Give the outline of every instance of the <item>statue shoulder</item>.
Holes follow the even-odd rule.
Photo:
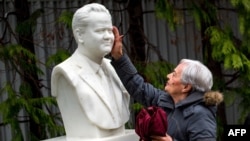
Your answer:
[[[69,76],[74,74],[74,70],[76,70],[77,66],[75,65],[74,64],[69,57],[68,59],[67,59],[54,67],[52,71],[52,77],[58,75],[58,74],[68,76],[69,74]]]
[[[55,66],[52,71],[51,76],[51,82],[52,96],[54,92],[55,95],[57,93],[52,91],[54,90],[52,89],[56,90],[57,88],[58,83],[59,85],[59,79],[63,77],[66,80],[70,83],[74,83],[72,82],[76,83],[75,78],[78,78],[77,74],[75,72],[77,68],[77,66],[72,63],[71,63],[69,59],[68,59],[63,62]],[[75,84],[71,84],[73,85]]]

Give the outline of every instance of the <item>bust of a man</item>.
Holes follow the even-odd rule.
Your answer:
[[[114,41],[114,36],[112,30],[113,28],[111,16],[108,10],[102,5],[95,3],[89,4],[82,7],[75,12],[73,17],[72,24],[73,33],[78,46],[74,53],[67,59],[53,68],[51,82],[52,96],[56,97],[63,121],[66,132],[66,137],[69,139],[79,138],[86,139],[91,139],[122,135],[125,131],[125,124],[129,118],[129,95],[117,75],[110,63],[110,60],[103,57],[111,51]]]

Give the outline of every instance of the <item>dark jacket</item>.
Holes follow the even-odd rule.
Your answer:
[[[154,87],[150,83],[145,83],[143,78],[138,73],[136,69],[129,59],[127,55],[125,55],[118,60],[111,62],[121,80],[128,91],[133,98],[138,102],[145,106],[150,106],[154,105],[162,108],[166,111],[168,120],[168,128],[167,133],[176,141],[216,141],[216,126],[217,128],[216,119],[216,110],[217,105],[221,102],[223,98],[221,93],[217,92],[209,92],[205,93],[197,91],[192,91],[187,98],[175,105],[173,100],[169,94],[162,90]]]

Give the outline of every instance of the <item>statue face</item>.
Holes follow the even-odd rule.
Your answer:
[[[114,36],[112,30],[113,27],[110,15],[107,14],[103,12],[91,12],[89,18],[88,26],[86,27],[84,32],[78,39],[83,41],[79,43],[83,45],[82,46],[82,53],[83,53],[91,58],[98,58],[103,57],[111,51],[113,44],[114,40]]]

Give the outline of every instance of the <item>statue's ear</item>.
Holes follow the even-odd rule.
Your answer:
[[[76,29],[75,30],[75,35],[76,33],[78,43],[79,43],[83,44],[84,42],[84,36],[83,38],[84,35],[82,31],[78,28]]]

